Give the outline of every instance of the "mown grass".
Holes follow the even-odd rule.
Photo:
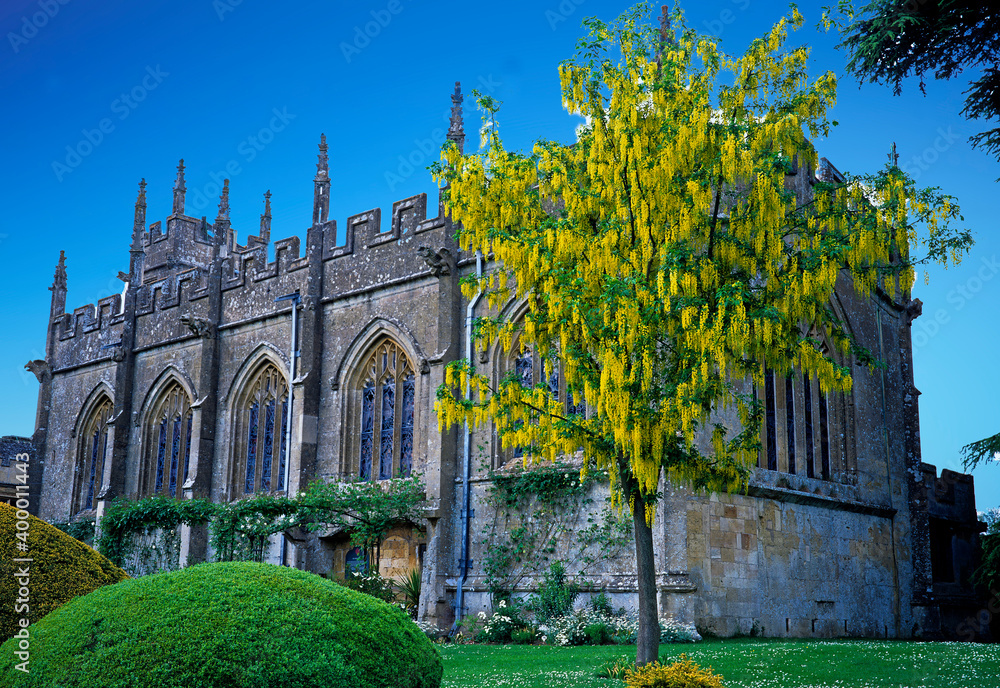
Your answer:
[[[862,640],[792,641],[763,639],[707,640],[698,644],[661,646],[661,661],[667,661],[685,653],[701,666],[710,666],[724,677],[726,688],[1000,688],[1000,645],[981,645],[966,643],[927,643],[903,641],[866,641]],[[442,688],[623,688],[623,682],[596,677],[596,672],[608,659],[634,654],[635,646],[572,647],[454,645],[442,647],[445,668]]]

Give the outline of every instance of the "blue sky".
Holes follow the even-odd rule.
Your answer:
[[[569,140],[579,119],[567,116],[560,106],[557,64],[572,55],[584,16],[613,19],[629,5],[608,0],[510,0],[505,3],[399,0],[347,3],[292,0],[278,4],[255,0],[101,0],[5,0],[0,7],[0,130],[2,134],[0,245],[6,268],[0,275],[4,331],[0,341],[0,434],[32,434],[38,385],[22,364],[43,355],[52,276],[60,248],[67,253],[70,310],[122,289],[115,275],[127,266],[133,207],[139,178],[146,178],[150,223],[168,216],[177,160],[186,159],[189,214],[215,216],[219,180],[230,177],[233,224],[241,238],[256,232],[266,190],[273,192],[273,237],[303,236],[311,218],[312,180],[320,132],[328,137],[332,184],[331,216],[340,219],[420,192],[435,193],[427,169],[443,139],[454,81],[501,99],[500,126],[507,145],[524,150],[538,137]],[[1000,430],[1000,369],[997,360],[1000,241],[994,221],[1000,164],[966,142],[979,128],[960,116],[965,81],[931,82],[923,98],[912,81],[897,98],[885,87],[859,85],[843,73],[847,57],[834,49],[835,37],[815,32],[818,9],[804,8],[807,24],[792,40],[813,46],[814,74],[830,69],[841,77],[840,99],[832,117],[841,123],[818,147],[839,169],[857,173],[881,168],[894,141],[902,164],[925,185],[940,186],[957,197],[978,244],[962,266],[932,270],[930,284],[915,287],[925,312],[914,324],[916,386],[919,390],[923,459],[942,468],[960,469],[959,447]],[[737,53],[787,11],[787,3],[758,0],[705,0],[685,6],[690,25],[721,37],[726,51]],[[1000,461],[975,471],[979,509],[1000,506]],[[466,129],[474,146],[479,116],[466,98]]]

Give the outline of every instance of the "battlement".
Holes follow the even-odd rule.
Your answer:
[[[977,520],[975,504],[974,481],[972,475],[960,473],[944,468],[938,478],[936,466],[921,462],[920,467],[921,483],[926,495],[928,512],[931,517],[945,520],[963,522],[973,522]]]
[[[217,327],[255,317],[266,317],[280,309],[274,302],[275,295],[297,291],[327,299],[401,280],[448,273],[449,251],[438,252],[453,243],[450,221],[445,218],[439,194],[437,216],[428,219],[426,192],[393,202],[388,227],[383,232],[381,208],[374,208],[347,217],[341,234],[336,220],[329,220],[330,182],[325,136],[321,137],[314,187],[313,224],[307,228],[305,248],[297,235],[274,241],[274,260],[267,260],[271,241],[271,193],[267,191],[258,234],[248,234],[245,245],[239,245],[229,219],[229,183],[226,179],[220,198],[218,215],[213,224],[184,214],[186,190],[184,160],[178,165],[171,216],[146,226],[145,180],[141,182],[135,209],[129,273],[118,273],[135,291],[136,347],[192,336],[180,325],[163,328],[144,316],[173,311],[182,317],[167,318],[172,322],[207,316],[214,274],[219,275],[224,309]],[[66,356],[78,361],[92,361],[112,357],[108,349],[120,341],[120,330],[126,317],[121,295],[114,295],[65,313],[66,279],[64,257],[60,258],[53,290],[52,315],[57,336],[57,357]],[[448,137],[460,147],[464,140],[459,107]],[[317,264],[321,266],[323,284],[310,283],[309,278]],[[458,85],[452,103],[462,103]]]

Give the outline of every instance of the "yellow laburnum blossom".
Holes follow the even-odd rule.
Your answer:
[[[563,388],[586,401],[587,414],[570,417],[565,394],[557,399],[545,383],[526,390],[519,383],[487,378],[469,364],[451,364],[435,407],[441,425],[494,423],[503,447],[531,446],[534,458],[549,458],[582,447],[588,464],[608,470],[617,498],[643,498],[647,516],[663,475],[716,489],[739,489],[757,458],[752,436],[713,428],[721,409],[733,408],[746,425],[754,410],[740,394],[748,375],[760,386],[765,366],[784,373],[796,366],[825,392],[850,390],[851,380],[817,338],[803,336],[814,326],[835,340],[841,357],[849,344],[826,309],[837,282],[853,286],[863,297],[880,290],[905,300],[914,277],[912,258],[921,242],[932,241],[933,256],[959,260],[969,244],[948,227],[959,210],[947,197],[920,191],[895,166],[869,179],[815,183],[808,197],[789,192],[785,171],[803,174],[819,167],[819,156],[807,139],[828,131],[827,109],[836,102],[836,76],[807,77],[808,49],[785,47],[789,31],[803,24],[796,9],[740,57],[725,56],[715,39],[688,31],[678,16],[674,36],[662,49],[629,17],[614,25],[594,24],[586,51],[558,67],[562,101],[568,112],[590,120],[569,145],[540,140],[528,157],[505,150],[494,126],[484,150],[462,155],[454,146],[445,149],[437,179],[446,183],[445,208],[457,228],[460,247],[490,255],[488,276],[462,286],[466,299],[484,289],[491,314],[515,312],[510,303],[525,303],[529,314],[520,323],[482,324],[483,348],[525,346],[559,369]],[[492,101],[482,101],[488,122],[497,114]],[[918,241],[918,221],[929,238]]]

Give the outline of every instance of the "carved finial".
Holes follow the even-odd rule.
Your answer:
[[[225,179],[223,188],[220,196],[220,200],[218,208],[218,214],[216,220],[216,224],[222,223],[224,222],[228,224],[230,215],[229,200],[229,179]]]
[[[59,261],[56,268],[52,286],[49,288],[52,293],[50,317],[55,318],[64,314],[67,294],[67,284],[68,284],[65,260],[65,251],[60,251]]]
[[[135,205],[132,250],[142,250],[142,244],[145,231],[146,209],[146,198],[145,191],[146,183],[143,177],[139,184],[139,193]]]
[[[173,192],[173,206],[172,213],[175,215],[182,215],[184,212],[186,187],[184,173],[185,168],[183,159],[180,159],[177,169],[177,175]]]
[[[267,243],[269,242],[269,238],[271,225],[271,208],[270,203],[271,193],[269,189],[264,195],[265,201],[264,213],[260,216],[260,230],[259,235],[260,239]]]
[[[60,289],[66,291],[68,282],[65,258],[65,252],[61,249],[58,263],[55,271],[53,284],[51,290]]]
[[[326,138],[325,134],[321,134],[317,166],[317,173],[314,179],[314,204],[313,225],[323,223],[327,221],[329,213],[329,196],[330,186]]]
[[[328,151],[325,134],[321,134],[321,141],[319,145],[319,150],[317,166],[317,179],[329,176],[328,159],[327,151]]]
[[[464,142],[465,138],[462,108],[463,98],[460,82],[456,81],[454,92],[451,97],[452,102],[450,122],[447,138],[455,143],[461,152],[464,152]]]

